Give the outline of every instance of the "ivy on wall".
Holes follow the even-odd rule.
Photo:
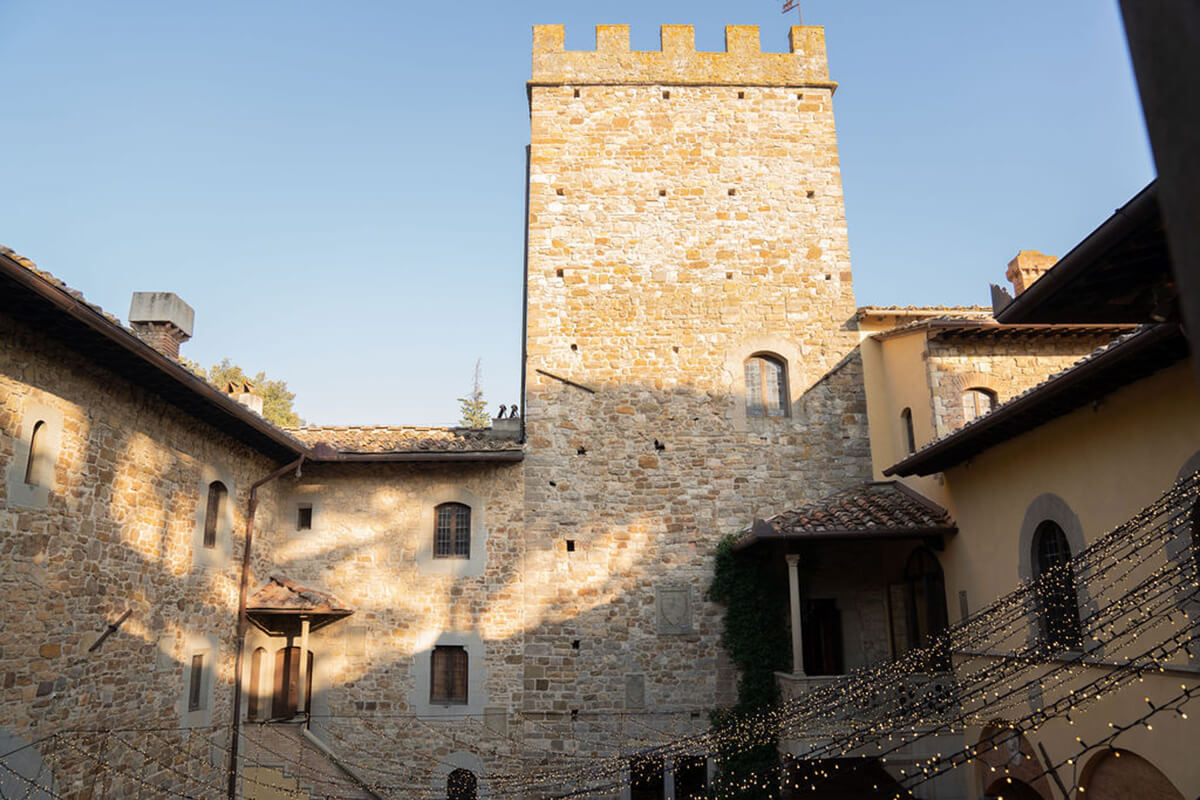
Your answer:
[[[709,716],[717,733],[735,731],[739,722],[777,703],[780,695],[774,672],[788,670],[790,666],[790,642],[787,632],[787,593],[776,576],[772,576],[767,562],[761,558],[732,550],[738,536],[730,535],[721,540],[716,549],[713,580],[706,594],[707,598],[724,606],[724,625],[721,643],[740,672],[736,703],[733,707],[714,710]],[[717,753],[720,769],[714,789],[720,796],[756,800],[776,797],[775,787],[759,785],[737,790],[732,788],[746,784],[748,776],[773,774],[779,761],[776,735],[757,742],[731,741],[725,751]]]

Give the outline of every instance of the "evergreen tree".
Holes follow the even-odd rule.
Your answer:
[[[478,359],[475,366],[472,391],[465,397],[459,398],[461,416],[459,424],[462,427],[478,429],[487,428],[491,426],[491,419],[487,410],[481,387],[481,359]]]

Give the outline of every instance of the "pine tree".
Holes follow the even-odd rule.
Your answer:
[[[475,365],[472,390],[467,397],[457,398],[460,404],[461,416],[459,423],[461,427],[478,429],[490,427],[491,421],[481,387],[481,359],[478,359]]]

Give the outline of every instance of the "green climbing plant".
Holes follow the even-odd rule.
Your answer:
[[[736,702],[732,707],[715,709],[709,715],[717,732],[733,732],[751,717],[775,705],[780,699],[775,673],[789,667],[789,643],[783,611],[786,607],[786,596],[776,580],[772,580],[767,565],[761,558],[735,552],[733,546],[738,537],[730,534],[716,548],[713,580],[707,592],[707,598],[724,606],[724,627],[721,643],[740,672]],[[772,774],[779,761],[776,734],[767,732],[753,740],[734,732],[730,742],[717,753],[720,766],[712,794],[742,800],[768,800],[776,795],[772,785],[762,785],[761,776]]]

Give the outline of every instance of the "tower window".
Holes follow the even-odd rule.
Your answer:
[[[468,654],[463,646],[435,646],[431,655],[431,665],[430,702],[444,704],[466,704],[468,700]]]
[[[459,503],[444,503],[436,507],[436,521],[434,545],[434,558],[470,558],[470,542],[471,510],[469,506]]]
[[[746,413],[748,417],[787,417],[789,406],[786,367],[782,360],[770,354],[756,354],[745,361],[745,385]]]
[[[310,504],[299,505],[297,512],[297,530],[312,530],[313,510]]]
[[[475,800],[478,796],[478,781],[474,773],[462,768],[451,771],[447,779],[447,800]]]
[[[53,473],[53,455],[51,451],[46,421],[40,420],[35,423],[30,441],[29,452],[24,478],[24,482],[30,486],[48,486],[52,483]]]
[[[204,653],[192,655],[189,681],[188,702],[188,711],[196,711],[203,708],[203,699],[202,688],[204,672]]]

